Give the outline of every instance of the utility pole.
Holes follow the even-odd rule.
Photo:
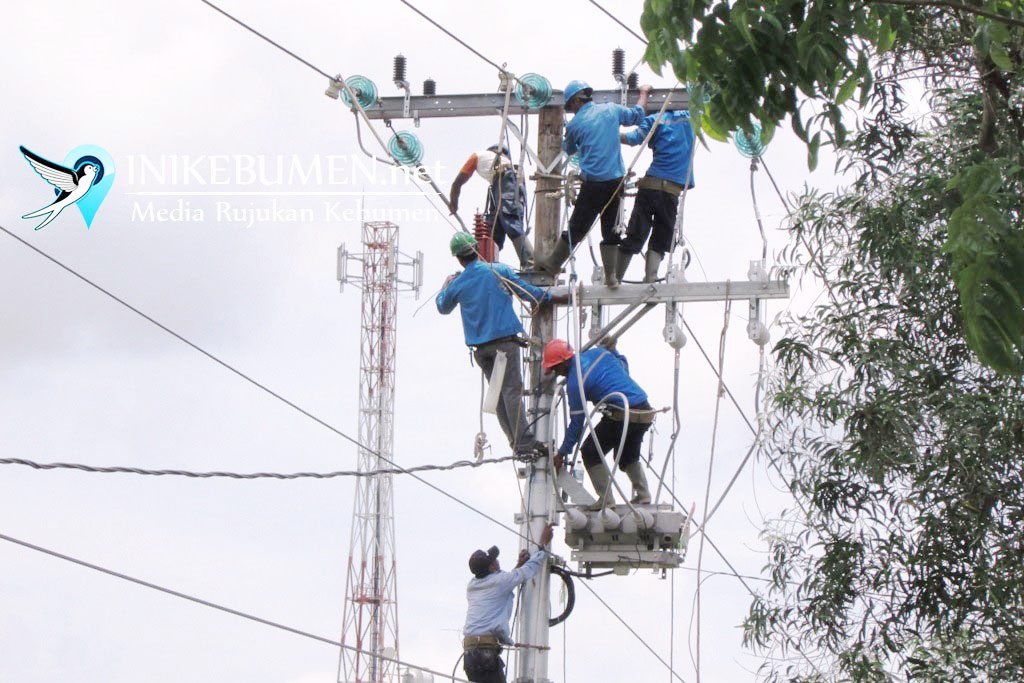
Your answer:
[[[549,457],[542,457],[518,470],[521,478],[526,480],[522,510],[516,516],[522,549],[534,550],[542,529],[563,506],[567,521],[566,541],[581,568],[609,568],[623,574],[635,568],[672,569],[680,565],[689,527],[689,518],[670,504],[636,507],[625,505],[593,511],[583,502],[575,501],[565,506],[557,502],[555,482],[551,481]],[[431,93],[413,97],[406,88],[403,97],[370,97],[363,107],[368,118],[387,121],[435,118],[539,114],[537,152],[527,150],[536,166],[534,241],[538,258],[547,257],[560,237],[562,184],[561,144],[564,126],[563,93],[554,90],[542,104],[512,101],[506,110],[504,92],[436,95],[432,86]],[[602,284],[586,285],[569,281],[568,286],[576,288],[578,306],[591,306],[596,320],[591,340],[580,353],[605,335],[619,336],[660,303],[670,308],[687,301],[751,300],[752,319],[760,320],[760,301],[788,297],[788,284],[770,280],[763,268],[751,268],[747,281],[687,283],[680,265],[658,283],[624,284],[613,291]],[[548,647],[550,608],[550,573],[544,570],[523,586],[514,639],[527,647],[516,650],[510,680],[514,683],[548,683]],[[547,307],[531,317],[531,335],[542,344],[532,347],[526,361],[529,413],[538,441],[549,442],[554,432],[549,416],[553,400],[554,382],[545,382],[541,369],[542,345],[554,336],[555,307]],[[651,91],[647,111],[687,109],[688,94],[671,88]],[[626,103],[636,91],[636,84],[617,69],[618,89],[593,91],[593,101]],[[552,286],[552,294],[564,295],[569,291],[548,274],[533,272],[523,276],[537,286]],[[686,342],[670,314],[665,340],[676,349]],[[603,307],[625,307],[609,324],[603,324]],[[594,502],[579,485],[577,489]],[[642,541],[644,548],[633,553]]]
[[[388,467],[393,459],[397,298],[399,282],[418,292],[422,279],[422,254],[403,262],[398,247],[398,226],[388,222],[364,222],[362,228],[363,254],[349,254],[343,244],[338,251],[338,278],[343,291],[345,283],[353,283],[362,290],[359,400],[359,471],[368,472]],[[398,659],[398,614],[392,486],[391,474],[357,477],[341,641],[344,645],[354,645],[357,650],[341,649],[337,680],[341,683],[399,683],[397,665],[378,656]],[[399,279],[399,266],[412,266],[412,277],[408,282]],[[362,263],[361,275],[348,275],[348,262]]]
[[[520,533],[531,540],[529,551],[535,550],[535,543],[544,525],[553,520],[555,500],[554,488],[550,480],[549,457],[541,457],[527,467],[527,487],[522,510],[518,519]],[[547,646],[549,642],[550,590],[550,572],[543,570],[532,580],[523,586],[517,624],[517,642],[538,646]],[[560,179],[540,173],[536,181],[534,238],[536,252],[541,256],[548,256],[559,238],[561,199],[547,194],[558,194]],[[535,433],[539,442],[547,442],[552,435],[549,417],[553,395],[553,382],[545,383],[541,367],[541,348],[533,347],[528,365],[530,420],[536,420]],[[562,107],[548,106],[540,109],[537,152],[541,167],[553,166],[560,155],[564,123]],[[515,683],[548,683],[548,651],[531,648],[520,649],[516,654]],[[554,307],[545,307],[533,315],[531,335],[545,344],[554,336]],[[536,284],[546,276],[532,275]],[[522,547],[526,548],[526,540],[521,540]]]

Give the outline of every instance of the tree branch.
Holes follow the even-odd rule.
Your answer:
[[[1024,28],[1024,20],[1009,17],[975,6],[949,0],[865,0],[869,4],[883,4],[922,7],[946,8],[963,11],[995,20],[1017,27]]]

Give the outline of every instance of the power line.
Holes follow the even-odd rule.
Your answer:
[[[585,580],[579,583],[594,595],[603,606],[652,654],[667,668],[671,671],[674,678],[682,683],[686,683],[679,675],[675,673],[671,665],[667,662],[649,645],[647,641],[622,618]]]
[[[72,470],[90,473],[109,474],[131,474],[147,476],[169,476],[205,479],[214,478],[227,478],[239,480],[273,479],[278,480],[315,479],[330,479],[344,477],[369,477],[381,475],[407,474],[430,471],[449,471],[465,468],[475,468],[484,465],[524,459],[519,456],[514,455],[481,460],[463,460],[444,465],[424,465],[408,468],[384,468],[366,471],[350,470],[323,472],[298,472],[288,473],[266,472],[244,473],[221,471],[196,471],[173,469],[151,469],[121,466],[96,466],[78,463],[43,463],[21,458],[0,458],[0,465],[16,465],[29,467],[38,470]]]
[[[247,30],[314,71],[326,78],[333,80],[332,76],[326,72],[275,41],[243,21],[234,16],[208,0],[199,0],[201,2]]]
[[[451,38],[476,56],[502,73],[508,73],[506,69],[487,57],[467,43],[441,24],[427,15],[407,0],[400,0],[400,2]]]
[[[443,489],[400,466],[377,451],[362,444],[357,440],[289,400],[166,326],[52,256],[0,225],[0,230],[61,268],[92,287],[189,346],[228,370],[320,425],[362,449],[378,457],[389,465],[402,470],[423,484],[519,537],[523,537],[518,531]]]
[[[595,0],[589,0],[589,2],[620,26],[627,31],[633,36],[646,45],[648,44],[648,41],[634,30],[619,19],[613,14]]]
[[[358,648],[306,631],[232,608],[147,581],[46,548],[0,533],[0,539],[13,544],[132,583],[245,619],[346,650],[361,652]],[[434,670],[382,655],[373,655],[380,659],[421,671],[449,680],[470,683],[464,679],[453,677]]]

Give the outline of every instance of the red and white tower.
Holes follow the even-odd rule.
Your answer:
[[[388,222],[364,222],[362,228],[363,254],[349,254],[343,244],[338,251],[338,277],[342,290],[348,282],[362,289],[360,374],[359,385],[359,471],[374,471],[389,467],[393,456],[396,320],[397,295],[400,283],[418,293],[422,280],[422,253],[402,261],[398,247],[398,226]],[[396,585],[396,560],[393,518],[392,478],[389,473],[357,478],[341,638],[343,644],[356,647],[356,652],[342,648],[337,679],[341,683],[397,683],[399,672],[396,664],[380,657],[398,658],[398,609]],[[349,276],[349,262],[362,262],[362,275]],[[401,280],[398,273],[403,266],[411,271],[409,280]]]

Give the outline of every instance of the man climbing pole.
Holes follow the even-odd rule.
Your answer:
[[[567,85],[564,92],[566,111],[575,114],[566,126],[563,148],[567,155],[579,154],[582,183],[573,211],[568,221],[568,229],[557,242],[549,258],[539,265],[552,274],[557,274],[571,252],[570,243],[574,247],[580,243],[600,215],[602,234],[600,249],[606,284],[610,287],[618,287],[617,266],[618,246],[622,238],[616,230],[621,189],[625,169],[621,153],[619,130],[622,125],[637,126],[643,121],[651,86],[641,86],[638,103],[631,108],[613,103],[596,104],[592,102],[593,89],[584,81],[574,80]]]
[[[449,201],[450,210],[454,214],[458,209],[461,188],[471,177],[474,171],[489,183],[484,214],[492,238],[499,250],[503,247],[506,235],[510,238],[519,260],[521,270],[533,269],[533,248],[526,234],[527,230],[525,223],[526,195],[525,183],[520,176],[519,171],[511,161],[507,147],[493,145],[484,151],[472,154],[465,163],[451,186]]]
[[[499,549],[493,545],[487,552],[478,549],[469,557],[469,568],[474,577],[469,583],[467,589],[468,610],[464,630],[464,670],[471,683],[506,683],[504,664],[500,657],[503,645],[513,644],[509,628],[515,589],[534,577],[546,564],[548,554],[545,549],[553,536],[553,525],[548,524],[541,532],[537,549],[531,554],[526,548],[520,552],[516,568],[510,572],[502,572],[498,561]]]
[[[662,115],[661,122],[655,127],[656,115],[649,115],[633,130],[619,136],[624,144],[634,146],[641,145],[653,128],[648,145],[653,152],[653,159],[645,175],[638,182],[638,190],[625,237],[619,246],[617,279],[621,281],[632,257],[639,253],[650,233],[646,257],[644,283],[657,281],[658,269],[665,253],[672,249],[679,198],[684,189],[694,187],[692,164],[694,136],[688,111],[667,111]]]
[[[618,449],[628,415],[628,423],[623,450],[619,457],[619,466],[628,476],[633,488],[632,503],[650,504],[651,496],[640,455],[643,438],[650,427],[655,415],[642,388],[629,376],[627,359],[616,350],[614,339],[606,337],[600,345],[577,355],[566,341],[554,338],[544,347],[542,368],[566,378],[570,422],[554,462],[556,469],[560,468],[578,443],[583,432],[587,401],[597,404],[603,401],[603,416],[594,429],[601,450],[596,449],[592,438],[586,438],[580,449],[580,454],[600,502],[608,491],[608,503],[612,502],[610,469],[604,459],[604,453]],[[628,413],[622,397],[615,392],[625,395],[629,408]]]
[[[501,390],[496,412],[499,423],[516,455],[536,452],[538,444],[528,424],[522,396],[521,349],[527,343],[519,337],[525,331],[512,305],[512,293],[535,306],[543,306],[551,302],[566,303],[567,296],[554,298],[547,292],[524,281],[507,264],[483,262],[478,256],[476,239],[468,233],[458,232],[450,240],[450,251],[463,267],[462,271],[448,277],[436,298],[437,311],[447,316],[459,305],[466,345],[474,348],[474,357],[489,382],[500,382]],[[492,377],[499,354],[505,357],[503,377]]]

